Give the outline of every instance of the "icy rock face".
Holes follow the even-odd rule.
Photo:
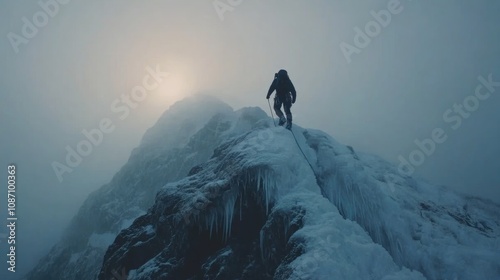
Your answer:
[[[140,146],[133,151],[128,161],[109,183],[90,195],[70,224],[63,237],[29,274],[27,278],[48,280],[63,279],[95,279],[101,267],[104,254],[108,246],[112,244],[117,234],[123,229],[129,227],[136,218],[146,213],[147,209],[152,206],[157,192],[165,183],[179,180],[187,175],[193,167],[208,160],[212,155],[215,148],[226,138],[252,128],[261,119],[268,118],[264,112],[255,108],[246,108],[235,112],[229,106],[214,98],[206,96],[195,96],[174,104],[144,136]]]
[[[431,185],[421,180],[399,175],[394,166],[376,157],[357,153],[351,147],[340,144],[323,132],[293,127],[297,143],[289,130],[275,126],[260,108],[246,108],[235,112],[220,101],[205,98],[200,101],[184,101],[170,109],[145,136],[140,147],[133,151],[129,161],[111,182],[89,197],[74,220],[64,238],[30,275],[30,279],[263,279],[395,279],[500,279],[500,206],[487,201],[464,196],[445,188]]]
[[[295,127],[293,131],[306,158],[302,154],[289,131],[276,127],[268,120],[259,122],[251,131],[232,135],[216,149],[211,159],[193,168],[187,177],[175,183],[166,184],[158,194],[154,205],[147,214],[137,219],[131,227],[121,232],[106,254],[98,279],[107,279],[117,271],[125,271],[130,279],[420,279],[497,279],[500,275],[499,234],[499,206],[490,202],[463,196],[442,187],[437,187],[409,177],[400,176],[392,165],[373,156],[358,154],[350,147],[342,145],[323,132]]]
[[[374,243],[365,230],[355,222],[344,219],[335,206],[322,195],[321,188],[316,182],[315,174],[299,151],[289,130],[271,127],[272,122],[266,121],[252,131],[232,138],[218,147],[210,160],[193,169],[189,176],[175,183],[167,184],[157,195],[155,204],[147,214],[137,219],[131,227],[121,232],[106,253],[99,279],[109,279],[115,271],[125,270],[128,274],[128,279],[424,279],[421,273],[397,265],[389,254],[381,245]],[[300,141],[312,161],[317,158],[312,149],[307,147],[305,138],[300,134],[301,128],[296,128]]]

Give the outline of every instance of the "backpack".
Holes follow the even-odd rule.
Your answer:
[[[288,84],[289,78],[286,70],[280,70],[279,72],[275,74],[276,86],[276,91],[281,93],[283,92],[287,92],[288,88]]]

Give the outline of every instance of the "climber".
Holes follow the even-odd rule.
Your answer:
[[[274,100],[274,109],[276,113],[279,118],[279,125],[281,126],[287,123],[286,128],[291,130],[292,122],[292,115],[290,110],[291,106],[295,103],[296,99],[296,91],[293,84],[290,79],[286,70],[282,69],[277,73],[276,72],[275,77],[271,85],[266,98],[269,99],[272,93],[276,90],[276,94]],[[286,116],[286,119],[281,109],[283,103]]]

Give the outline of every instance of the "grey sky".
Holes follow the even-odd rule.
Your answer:
[[[62,230],[88,194],[110,179],[126,160],[133,147],[137,146],[142,135],[174,101],[197,92],[213,94],[234,107],[259,106],[268,111],[265,95],[275,72],[282,68],[287,69],[298,91],[297,102],[292,109],[296,123],[304,127],[319,128],[358,150],[376,154],[397,164],[399,155],[407,157],[416,147],[414,140],[429,138],[433,129],[442,127],[449,137],[416,170],[415,175],[425,177],[432,183],[447,185],[457,190],[500,202],[499,155],[500,87],[454,131],[443,119],[444,112],[474,93],[480,76],[486,77],[491,73],[495,81],[500,81],[500,32],[500,1],[401,1],[399,14],[393,14],[390,23],[348,62],[339,46],[343,42],[354,45],[355,27],[363,28],[374,18],[369,12],[387,9],[389,1],[243,1],[220,18],[211,1],[87,1],[73,0],[62,6],[55,16],[15,53],[7,35],[10,31],[22,35],[23,17],[30,19],[42,8],[34,1],[1,1],[0,6],[0,60],[1,163],[3,167],[12,162],[18,165],[19,250],[23,253],[17,269],[25,271],[58,240]],[[53,161],[64,162],[66,145],[74,147],[83,138],[81,130],[96,128],[101,119],[115,116],[110,107],[114,100],[142,83],[146,67],[158,66],[172,75],[123,120],[115,120],[116,127],[88,157],[59,183],[51,167]],[[1,206],[5,200],[5,191],[0,191]],[[6,171],[1,171],[0,179],[5,182]],[[5,251],[5,243],[0,243],[0,250]]]

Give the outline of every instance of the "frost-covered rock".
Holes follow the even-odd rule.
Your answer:
[[[216,146],[232,134],[238,134],[246,129],[250,130],[257,121],[268,117],[264,112],[255,108],[246,108],[235,112],[226,104],[215,98],[207,96],[195,96],[176,103],[167,110],[154,126],[146,132],[139,147],[133,150],[128,161],[114,177],[111,181],[89,196],[76,215],[62,238],[28,275],[28,279],[54,280],[65,279],[95,279],[101,267],[105,251],[122,229],[129,227],[136,218],[146,213],[147,209],[152,206],[157,192],[165,183],[178,180],[186,176],[191,168],[206,161],[211,157]]]
[[[323,132],[295,127],[294,132],[303,155],[289,131],[273,127],[271,121],[262,121],[250,132],[232,137],[218,147],[210,160],[194,168],[187,177],[175,183],[167,184],[158,194],[153,208],[120,234],[114,244],[107,251],[99,279],[106,279],[116,271],[125,269],[130,279],[424,279],[495,279],[500,276],[499,239],[499,206],[487,201],[462,196],[447,189],[398,175],[392,165],[376,157],[358,154],[350,147],[342,145]]]
[[[397,264],[421,271],[428,279],[500,279],[500,206],[491,202],[458,194],[447,188],[433,185],[423,181],[399,175],[396,167],[374,156],[368,155],[358,155],[351,149],[339,144],[325,133],[319,131],[309,130],[304,133],[308,145],[314,149],[317,156],[316,172],[324,195],[335,204],[344,217],[356,222],[367,231],[375,242],[382,245],[391,255]]]
[[[423,279],[421,273],[397,266],[391,256],[381,245],[374,243],[368,234],[356,223],[343,218],[335,206],[322,196],[320,186],[316,184],[315,175],[298,149],[290,132],[282,128],[271,128],[267,121],[259,128],[229,140],[216,149],[212,159],[191,171],[190,176],[175,183],[168,184],[159,192],[154,207],[144,216],[140,218],[128,229],[123,231],[107,252],[99,279],[107,279],[116,271],[123,268],[130,272],[129,279],[381,279],[385,277],[405,277],[409,279]],[[148,236],[144,230],[152,225],[156,231]],[[301,143],[305,146],[305,139],[301,137]]]
[[[89,197],[74,220],[65,237],[31,274],[32,279],[126,279],[174,279],[479,279],[500,279],[500,207],[491,202],[458,194],[444,187],[438,187],[417,179],[400,176],[394,166],[374,156],[356,153],[353,148],[340,144],[324,132],[293,127],[293,134],[281,127],[276,127],[260,108],[246,108],[235,112],[220,101],[206,98],[184,101],[171,108],[145,136],[140,147],[133,151],[129,161],[110,183]]]

